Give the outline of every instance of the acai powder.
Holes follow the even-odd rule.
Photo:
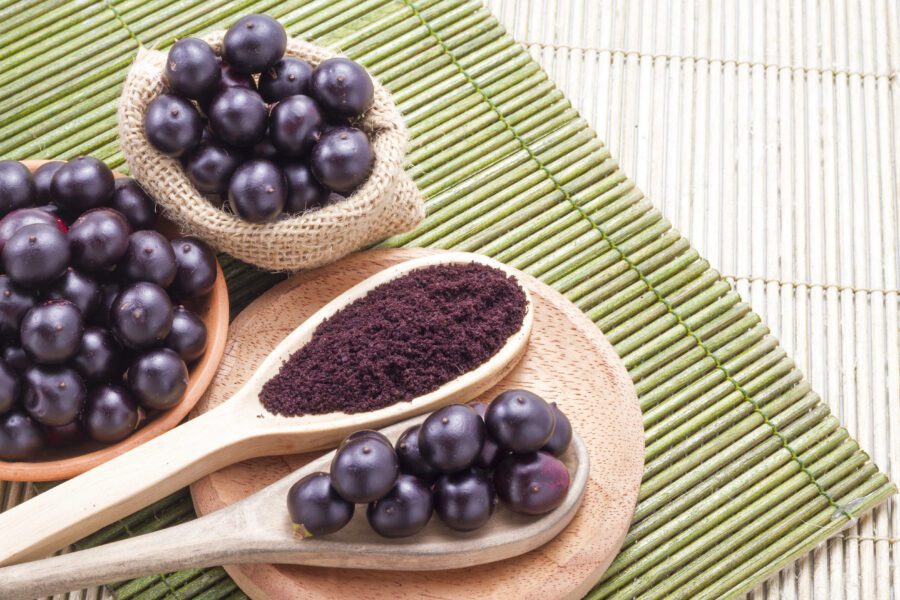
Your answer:
[[[418,269],[375,288],[319,325],[308,343],[288,358],[278,373],[264,385],[259,399],[269,412],[287,416],[336,412],[355,413],[378,409],[426,394],[484,363],[500,350],[511,336],[521,328],[527,307],[526,295],[515,279],[500,270],[477,263],[439,265]]]

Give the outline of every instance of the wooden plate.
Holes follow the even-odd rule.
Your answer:
[[[156,416],[147,424],[125,440],[113,445],[107,445],[91,442],[60,450],[48,450],[35,462],[0,462],[0,480],[15,481],[56,481],[74,477],[127,451],[169,430],[182,421],[196,404],[212,380],[224,352],[229,322],[229,304],[227,286],[220,266],[217,261],[217,277],[212,292],[205,298],[190,307],[198,314],[206,325],[208,332],[208,345],[204,356],[190,367],[189,380],[184,399],[176,406]],[[177,230],[171,223],[161,220],[157,228],[171,239],[177,235]],[[32,172],[47,161],[41,160],[22,161]],[[114,173],[117,178],[125,175]]]
[[[622,362],[594,324],[558,292],[530,277],[524,277],[535,301],[535,323],[530,345],[520,364],[494,389],[482,396],[487,401],[505,388],[525,387],[560,405],[587,444],[591,462],[590,479],[582,507],[568,528],[545,546],[517,558],[463,570],[423,572],[379,571],[304,567],[289,565],[234,565],[225,568],[245,592],[256,599],[358,598],[396,600],[408,598],[537,598],[544,600],[581,597],[601,576],[617,552],[630,525],[643,469],[643,424],[634,389]],[[204,412],[236,391],[280,340],[300,322],[339,293],[384,267],[434,251],[417,249],[397,249],[358,253],[334,264],[290,278],[260,297],[233,322],[221,368],[195,411]],[[309,462],[317,455],[309,454],[259,459],[232,465],[197,482],[191,489],[198,514],[207,514],[237,501]]]

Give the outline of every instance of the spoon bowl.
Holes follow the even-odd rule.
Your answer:
[[[304,452],[331,447],[354,430],[379,427],[456,402],[467,401],[492,387],[515,366],[526,350],[534,319],[532,301],[516,271],[482,255],[453,252],[422,257],[394,265],[357,284],[321,308],[280,343],[248,381],[235,395],[218,407],[105,464],[56,487],[0,515],[0,565],[32,560],[53,552],[118,519],[124,517],[215,470],[253,457]],[[415,399],[365,413],[334,413],[288,417],[270,414],[258,401],[262,385],[278,372],[283,362],[311,338],[318,324],[378,286],[417,269],[446,264],[465,264],[475,262],[495,268],[517,279],[526,297],[526,311],[521,326],[491,358],[472,370]]]
[[[570,486],[562,505],[544,515],[536,517],[516,514],[501,506],[483,528],[470,532],[453,531],[442,524],[435,514],[424,530],[408,538],[390,539],[377,536],[366,521],[364,505],[358,506],[350,523],[339,532],[319,538],[302,538],[294,531],[285,505],[288,488],[308,473],[328,470],[334,452],[329,453],[235,504],[185,524],[91,549],[0,569],[0,585],[9,600],[39,597],[73,588],[79,588],[161,572],[218,565],[259,562],[346,568],[386,570],[440,570],[461,568],[503,560],[531,551],[552,539],[569,524],[581,504],[589,476],[589,458],[583,441],[576,433],[569,448],[561,458],[570,473]],[[383,431],[393,443],[409,426],[421,423],[425,417],[420,416],[387,428]]]

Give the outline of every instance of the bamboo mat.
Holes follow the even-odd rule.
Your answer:
[[[0,1],[0,152],[5,157],[95,155],[118,161],[111,118],[119,83],[137,40],[147,43],[232,21],[233,15],[259,9],[284,18],[293,34],[308,32],[362,58],[395,92],[415,134],[411,171],[429,197],[429,219],[420,231],[395,242],[473,249],[493,254],[550,282],[582,306],[615,342],[639,385],[647,425],[648,467],[637,521],[626,550],[595,597],[666,591],[663,584],[685,582],[675,593],[714,595],[755,585],[796,555],[804,558],[752,593],[753,597],[888,597],[900,580],[900,560],[894,557],[896,505],[878,509],[812,553],[806,551],[843,526],[846,517],[826,501],[815,483],[855,516],[889,490],[831,420],[782,352],[790,354],[881,468],[896,469],[898,445],[888,430],[898,424],[897,185],[897,66],[900,62],[897,6],[891,3],[820,2],[692,3],[669,1],[490,1],[489,8],[568,96],[609,147],[597,143],[523,55],[473,3],[388,1],[312,3],[126,2],[45,2],[24,12]],[[117,589],[122,598],[240,597],[221,569],[138,581]],[[779,348],[750,314],[619,173],[608,152],[716,268],[723,272],[783,342]],[[182,493],[101,534],[94,542],[191,518],[189,499]],[[270,282],[234,264],[227,269],[237,307]],[[876,494],[850,504],[840,495],[866,482]],[[22,487],[7,485],[5,505],[21,502]],[[733,510],[745,498],[753,498],[758,515]],[[396,51],[414,47],[417,61],[402,61]],[[770,424],[762,423],[755,406],[771,414]],[[815,477],[811,482],[784,442]],[[796,499],[812,512],[785,506]]]
[[[752,305],[857,441],[895,481],[900,477],[900,306],[898,299],[900,220],[900,5],[894,1],[845,0],[732,2],[571,0],[495,0],[487,3],[514,37],[540,62],[648,197]],[[900,595],[900,509],[895,498],[754,590],[752,598],[888,598]]]

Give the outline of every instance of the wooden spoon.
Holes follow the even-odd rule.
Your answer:
[[[389,267],[337,296],[286,337],[262,364],[257,372],[232,398],[210,412],[189,421],[131,451],[0,514],[0,566],[43,557],[116,520],[126,516],[220,468],[253,457],[296,453],[329,448],[356,429],[375,428],[452,403],[469,400],[490,388],[513,368],[525,351],[533,322],[533,305],[523,284],[528,304],[522,326],[490,360],[428,394],[375,411],[354,414],[334,413],[289,418],[270,414],[257,399],[263,384],[278,372],[283,362],[310,339],[318,324],[375,287],[419,268],[450,263],[482,263],[517,277],[517,272],[491,259],[470,253],[447,253],[412,260]]]
[[[182,525],[86,550],[0,569],[0,586],[5,600],[30,599],[64,591],[128,579],[152,573],[163,573],[181,569],[256,562],[386,570],[439,570],[460,568],[502,560],[528,552],[548,542],[569,524],[581,504],[589,474],[589,460],[586,447],[576,433],[569,448],[561,458],[570,472],[570,486],[563,504],[541,517],[518,515],[500,506],[486,526],[472,532],[451,531],[435,516],[422,532],[408,538],[396,539],[382,538],[373,532],[366,521],[364,505],[358,506],[352,522],[339,532],[320,538],[303,539],[293,531],[286,505],[286,494],[291,485],[310,472],[327,471],[335,452],[329,453],[256,493],[226,508]],[[394,442],[408,427],[422,422],[425,417],[420,416],[387,428],[383,432]]]

